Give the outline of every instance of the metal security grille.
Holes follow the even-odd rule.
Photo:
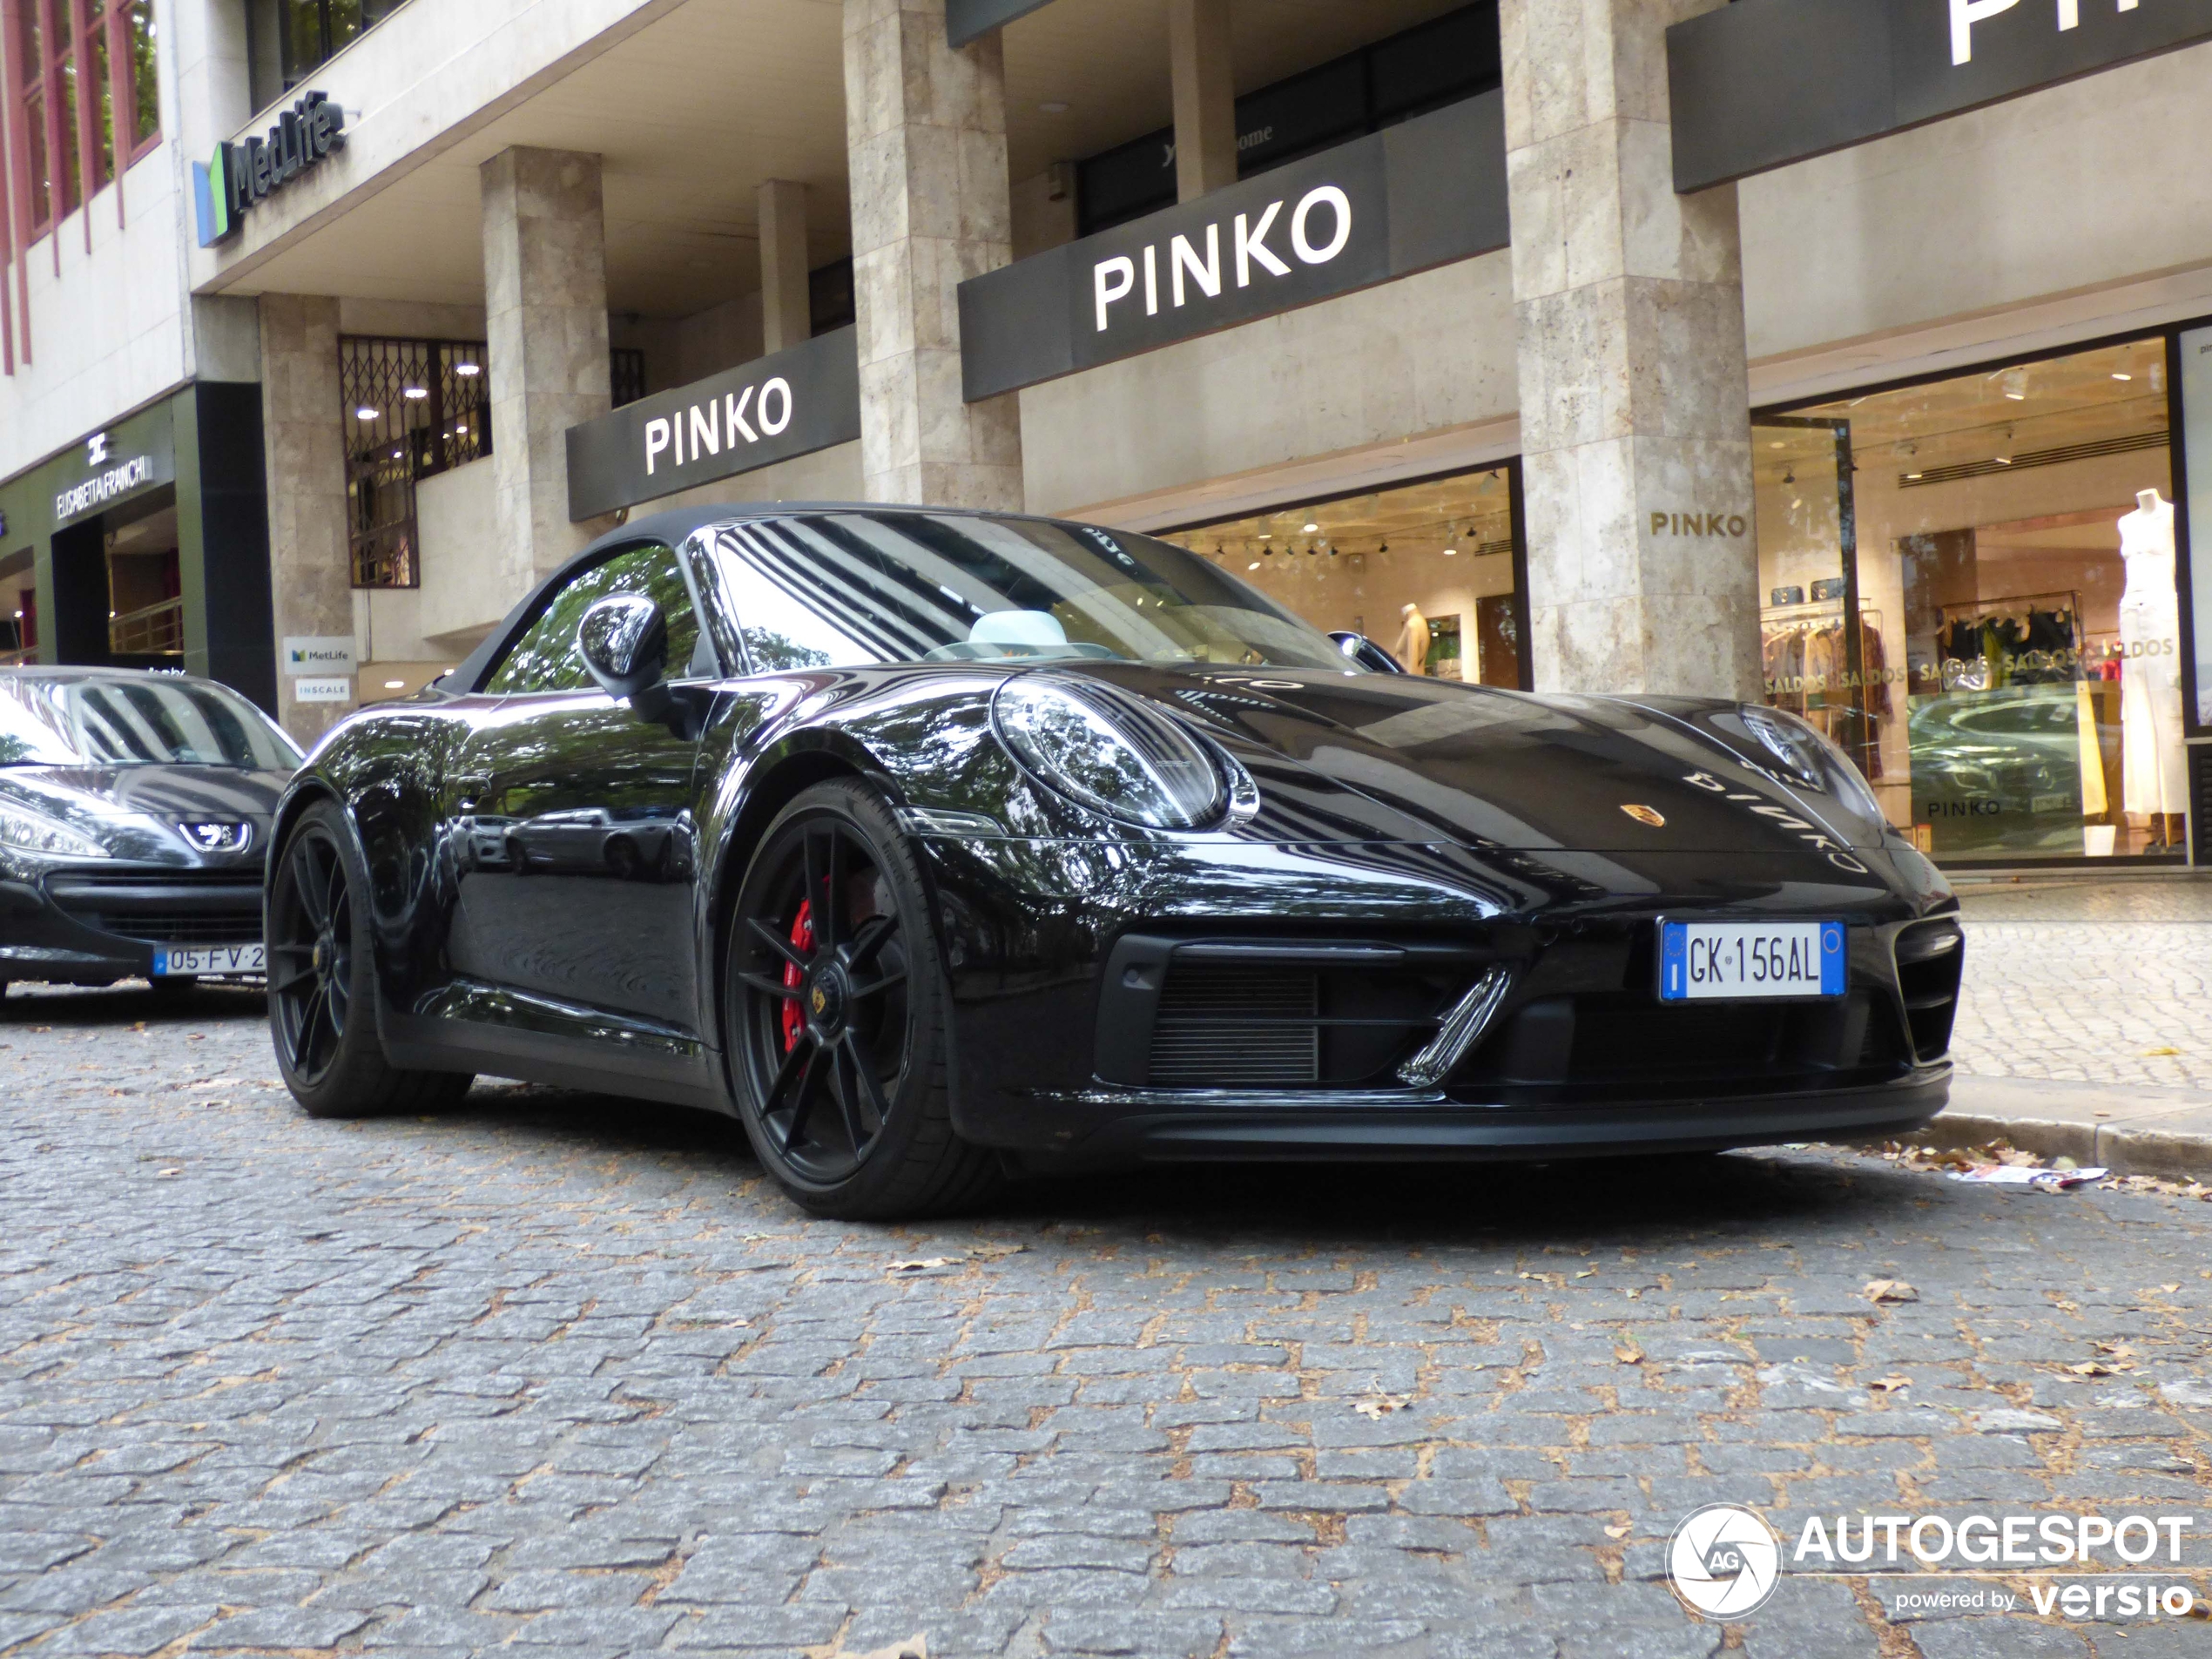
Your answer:
[[[2189,750],[2192,784],[2194,863],[2198,868],[2212,868],[2212,743],[2193,745]]]
[[[610,385],[612,407],[620,408],[641,400],[645,395],[645,368],[644,354],[641,349],[616,347],[610,351]]]
[[[354,585],[361,588],[410,588],[420,583],[415,487],[421,480],[490,454],[489,361],[484,343],[348,336],[340,341],[343,417],[347,444],[348,509]]]

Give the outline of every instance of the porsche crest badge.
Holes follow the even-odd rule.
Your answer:
[[[1664,828],[1667,821],[1662,814],[1650,806],[1640,804],[1623,804],[1621,808],[1624,813],[1641,824],[1654,829]]]

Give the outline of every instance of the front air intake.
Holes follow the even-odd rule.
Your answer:
[[[1177,965],[1161,994],[1152,1040],[1149,1079],[1154,1086],[1173,1088],[1262,1089],[1313,1085],[1319,1075],[1318,976],[1312,968],[1194,965]]]
[[[1898,979],[1915,1056],[1922,1064],[1934,1062],[1948,1052],[1962,983],[1965,939],[1958,922],[1947,919],[1908,927],[1898,936],[1896,949]]]

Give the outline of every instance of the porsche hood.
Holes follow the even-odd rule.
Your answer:
[[[1651,853],[1672,850],[1756,853],[1797,851],[1827,856],[1879,844],[1882,831],[1826,793],[1797,786],[1683,716],[1683,705],[1621,698],[1530,695],[1420,678],[1257,669],[1162,671],[1103,665],[1075,671],[1170,706],[1223,738],[1236,738],[1404,816],[1424,836],[1514,850]]]

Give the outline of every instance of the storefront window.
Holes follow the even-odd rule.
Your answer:
[[[1166,533],[1168,539],[1229,570],[1318,628],[1364,634],[1386,648],[1413,672],[1521,690],[1527,684],[1526,597],[1514,528],[1514,484],[1509,469],[1493,469]]]
[[[2200,728],[2212,728],[2212,326],[2182,333],[2179,338],[2181,393],[2184,415],[2194,627],[2195,722]]]
[[[2186,793],[2165,340],[2155,338],[1754,418],[1764,652],[1768,701],[1801,713],[1853,754],[1899,830],[1945,862],[2182,854]]]

